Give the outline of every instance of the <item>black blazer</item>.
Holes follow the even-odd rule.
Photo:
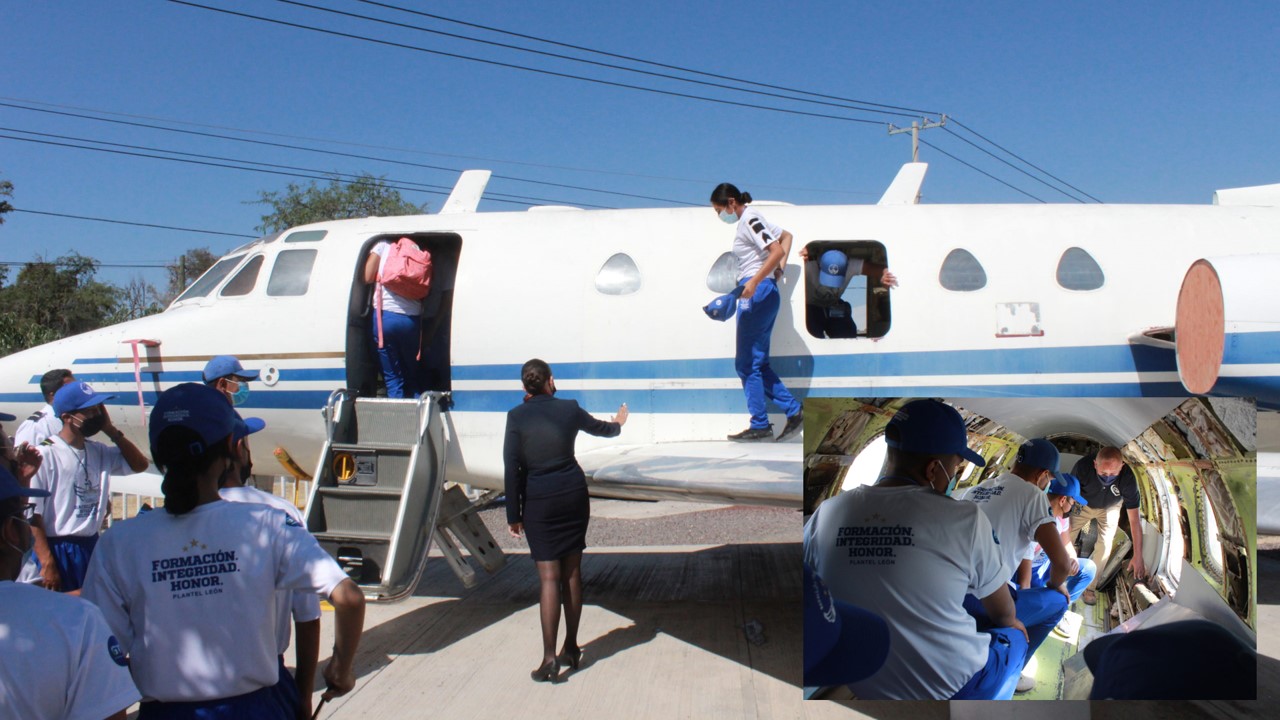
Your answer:
[[[522,522],[525,499],[529,497],[544,497],[579,488],[585,488],[585,476],[575,457],[574,445],[579,430],[600,437],[614,437],[620,433],[621,427],[618,423],[599,420],[581,408],[576,401],[556,398],[550,395],[539,395],[508,411],[503,452],[505,471],[504,475],[508,524]]]

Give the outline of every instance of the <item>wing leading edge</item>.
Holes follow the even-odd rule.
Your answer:
[[[800,449],[796,443],[735,443],[721,441],[609,446],[580,454],[579,461],[587,475],[590,488],[596,494],[630,499],[699,501],[801,508],[802,504],[801,480],[802,462]]]

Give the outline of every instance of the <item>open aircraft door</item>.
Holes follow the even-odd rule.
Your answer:
[[[448,438],[439,403],[441,393],[427,393],[417,400],[354,397],[348,390],[334,391],[325,409],[327,433],[306,513],[306,527],[373,601],[395,601],[411,595],[422,575],[445,495],[443,491]]]

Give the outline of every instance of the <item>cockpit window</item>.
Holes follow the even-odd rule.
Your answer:
[[[254,287],[264,260],[263,255],[257,255],[249,260],[244,266],[223,288],[220,295],[226,297],[246,295],[252,291]]]
[[[285,237],[284,243],[314,242],[322,240],[327,234],[327,230],[313,230],[309,231],[300,231],[292,233]]]
[[[818,338],[844,339],[862,337],[881,337],[887,333],[890,323],[890,306],[893,275],[888,268],[886,251],[882,243],[871,241],[814,241],[805,246],[806,259],[803,268],[806,311],[806,328],[811,336]]]
[[[1057,281],[1064,289],[1081,291],[1098,289],[1103,286],[1105,279],[1103,272],[1094,258],[1086,251],[1078,247],[1071,247],[1064,252],[1057,267]]]
[[[708,274],[706,282],[708,288],[713,292],[722,294],[730,292],[736,286],[739,267],[738,263],[732,252],[725,252],[716,259]]]
[[[639,270],[634,260],[624,253],[618,253],[608,259],[597,274],[595,283],[598,291],[607,295],[627,295],[637,292],[641,286],[641,278]]]
[[[178,302],[207,296],[214,288],[224,280],[227,276],[243,259],[243,255],[233,256],[219,261],[208,270],[174,302]]]
[[[945,289],[965,292],[978,290],[986,286],[987,279],[984,269],[975,257],[967,250],[960,248],[955,248],[949,253],[942,264],[939,275],[939,282]]]
[[[298,250],[284,250],[277,255],[266,293],[270,296],[298,296],[306,294],[317,251],[313,249],[302,249]]]

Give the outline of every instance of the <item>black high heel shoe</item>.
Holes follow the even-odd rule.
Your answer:
[[[559,669],[558,661],[553,659],[546,662],[536,669],[531,672],[531,679],[536,682],[550,682],[554,683]]]
[[[575,647],[571,650],[566,647],[564,651],[556,658],[558,664],[565,665],[574,670],[579,669],[583,653],[581,647]]]

